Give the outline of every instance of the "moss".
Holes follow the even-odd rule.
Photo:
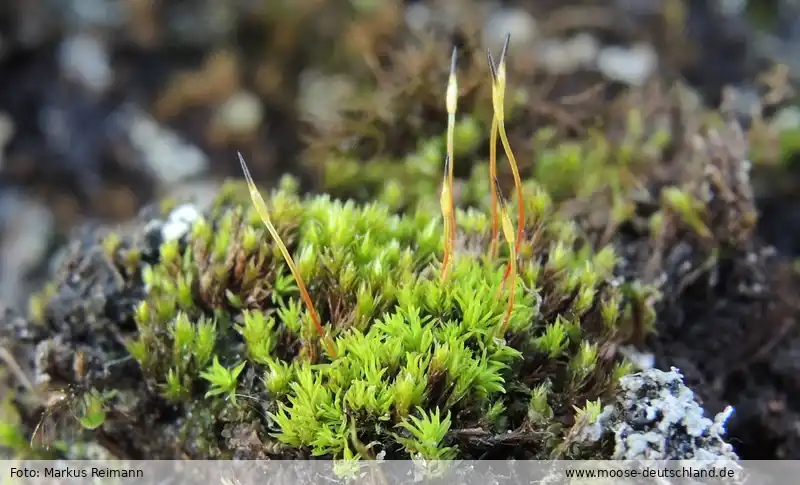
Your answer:
[[[625,190],[637,174],[649,171],[654,163],[663,158],[673,142],[670,129],[662,128],[636,131],[637,116],[632,115],[622,131],[627,134],[621,139],[616,140],[603,130],[591,129],[584,134],[571,138],[558,135],[555,126],[545,126],[534,131],[524,144],[517,142],[514,150],[522,153],[517,158],[522,176],[528,179],[535,179],[557,200],[567,200],[576,196],[583,197],[610,186],[619,191]],[[434,205],[440,174],[441,160],[445,158],[446,144],[443,136],[435,135],[419,143],[418,148],[405,156],[370,159],[368,163],[359,162],[356,155],[348,152],[340,152],[326,159],[323,178],[325,191],[335,196],[346,196],[365,201],[375,198],[387,204],[396,212],[417,205]],[[490,207],[488,189],[491,185],[488,158],[483,152],[489,144],[489,123],[482,123],[466,114],[460,122],[478,126],[472,145],[481,149],[460,153],[456,151],[458,171],[465,174],[456,202],[463,207],[477,207],[487,211]],[[498,164],[498,175],[504,188],[509,186],[510,167],[504,162]]]
[[[420,141],[419,150],[400,165],[373,159],[365,171],[345,158],[327,159],[331,175],[357,174],[368,198],[381,186],[380,202],[360,203],[327,195],[300,196],[289,178],[263,202],[243,166],[250,186],[227,183],[208,212],[197,218],[183,237],[162,238],[171,231],[149,229],[144,236],[102,233],[73,253],[54,289],[37,298],[34,313],[47,323],[67,322],[67,340],[42,339],[49,347],[39,352],[56,362],[38,371],[63,380],[85,410],[82,424],[123,447],[126,454],[151,458],[188,455],[194,458],[304,456],[422,458],[590,456],[603,451],[583,449],[574,440],[606,401],[612,399],[619,379],[631,369],[613,349],[653,327],[652,289],[642,282],[619,280],[615,248],[587,239],[578,224],[560,213],[556,201],[570,194],[591,192],[615,159],[614,173],[634,158],[642,130],[639,117],[627,116],[628,136],[615,148],[599,134],[580,145],[563,140],[551,150],[540,147],[539,177],[548,186],[520,179],[505,122],[505,48],[496,66],[490,56],[493,117],[516,183],[514,205],[507,204],[492,163],[488,174],[477,164],[464,192],[475,199],[454,204],[453,162],[478,147],[486,115],[457,117],[456,52],[452,58],[447,96],[448,135]],[[595,170],[581,186],[570,185],[580,178],[556,179],[564,167]],[[91,355],[79,373],[63,354]],[[172,201],[162,203],[154,217],[169,225]],[[435,202],[443,158],[447,160],[440,207]],[[487,215],[485,193],[501,204]],[[71,290],[77,270],[90,277]],[[541,131],[535,143],[550,144],[552,137]],[[500,224],[507,244],[494,246]],[[507,211],[517,205],[517,219]]]
[[[531,256],[520,270],[519,297],[503,340],[494,335],[505,311],[503,298],[495,298],[499,286],[498,264],[471,252],[486,249],[486,221],[474,213],[458,215],[463,240],[450,279],[441,284],[435,276],[443,237],[437,215],[422,211],[400,218],[378,203],[364,207],[323,197],[304,199],[278,191],[268,201],[281,237],[289,242],[316,306],[333,335],[337,358],[324,355],[296,287],[274,245],[262,244],[267,237],[255,212],[246,205],[222,201],[210,216],[195,223],[191,239],[184,248],[165,242],[161,247],[162,260],[145,272],[151,290],[136,312],[138,338],[131,344],[152,388],[173,389],[167,394],[185,405],[204,395],[238,416],[248,407],[233,399],[238,393],[264,402],[276,440],[314,453],[340,455],[359,443],[379,442],[382,450],[402,455],[422,451],[422,443],[410,444],[414,434],[480,428],[487,436],[467,441],[462,447],[469,457],[470,441],[527,427],[527,409],[514,409],[512,404],[546,379],[553,380],[553,402],[560,419],[570,422],[574,407],[606,395],[614,389],[614,363],[598,361],[597,349],[623,336],[630,322],[620,316],[630,312],[622,305],[622,291],[608,284],[613,261],[606,250],[599,261],[581,242],[558,239],[565,234],[546,209],[531,215],[531,231],[544,235],[536,245],[522,244]],[[236,378],[245,364],[264,381],[235,387]],[[530,429],[531,436],[552,434],[554,441],[567,430]],[[186,281],[198,281],[191,298],[179,297]],[[483,422],[483,413],[492,409],[492,422]],[[534,194],[532,207],[546,206]],[[206,371],[212,347],[214,364]]]
[[[310,133],[304,163],[319,174],[318,189],[334,196],[365,202],[379,199],[398,212],[417,205],[435,206],[443,161],[448,151],[452,151],[458,184],[454,199],[456,205],[490,211],[493,204],[490,193],[493,184],[490,159],[496,159],[497,177],[506,191],[519,177],[538,180],[557,201],[587,195],[610,185],[620,192],[629,187],[635,177],[649,171],[674,149],[676,125],[680,123],[671,116],[681,92],[649,86],[647,93],[625,91],[617,96],[595,86],[582,91],[583,83],[573,80],[561,95],[570,104],[561,105],[546,88],[553,80],[541,73],[519,72],[509,65],[507,75],[502,55],[496,67],[502,88],[493,80],[484,49],[467,38],[458,56],[459,82],[451,87],[458,95],[458,114],[454,116],[441,87],[448,84],[448,51],[438,39],[425,39],[421,42],[400,41],[385,61],[400,86],[385,80],[362,87],[369,102],[359,98],[347,102],[347,121],[336,132]],[[493,134],[494,96],[506,111],[504,125],[514,156],[510,158],[505,147],[493,157],[491,139],[500,140],[500,132]],[[504,88],[506,76],[513,87]],[[516,163],[505,163],[513,157]]]
[[[443,160],[463,154],[440,138],[424,140],[403,165],[374,159],[363,171],[357,162],[336,156],[329,160],[331,174],[353,173],[365,190],[355,198],[372,198],[381,186],[379,202],[344,201],[331,195],[301,196],[289,178],[261,204],[250,186],[229,182],[206,213],[195,219],[185,235],[164,240],[158,225],[169,224],[169,204],[142,223],[166,219],[141,234],[104,233],[81,239],[47,292],[36,300],[33,313],[49,330],[28,338],[38,349],[37,371],[68,387],[84,410],[83,427],[124,456],[154,458],[287,458],[313,456],[344,458],[483,458],[608,457],[608,449],[583,444],[576,439],[613,397],[620,379],[632,369],[615,350],[653,330],[657,292],[648,278],[629,277],[629,255],[620,258],[617,228],[635,221],[639,209],[626,190],[639,162],[660,158],[671,139],[661,130],[644,130],[640,114],[628,111],[621,140],[612,142],[607,131],[590,133],[580,142],[542,130],[533,140],[538,152],[537,181],[518,182],[513,205],[504,203],[503,186],[484,163],[474,164],[459,205],[436,201]],[[701,187],[676,186],[663,192],[646,218],[647,243],[681,236],[690,241],[737,237],[712,231]],[[612,201],[595,209],[607,212],[600,238],[589,220],[564,215],[562,202],[600,193],[607,187]],[[477,148],[478,117],[460,124],[451,116],[452,139]],[[493,249],[495,219],[486,200],[496,186],[505,243]],[[501,61],[493,70],[495,117],[504,118],[497,94]],[[443,195],[456,191],[446,163]],[[521,221],[507,213],[519,203]],[[87,355],[85,363],[76,367],[74,355]],[[448,223],[454,215],[455,231],[445,232]]]
[[[512,453],[514,439],[527,444],[527,456],[547,456],[568,436],[580,410],[612,395],[618,378],[626,373],[626,364],[603,358],[601,349],[624,339],[633,322],[628,289],[610,284],[615,261],[611,248],[597,254],[549,210],[544,193],[529,191],[529,238],[521,244],[525,257],[516,283],[518,296],[505,335],[496,335],[505,311],[505,298],[498,294],[504,261],[486,258],[488,219],[478,212],[459,212],[459,241],[450,278],[442,283],[437,276],[443,237],[439,215],[421,210],[405,216],[393,215],[384,204],[358,205],[321,196],[302,198],[285,191],[275,191],[267,200],[276,228],[289,247],[334,345],[336,358],[327,355],[301,302],[295,282],[252,206],[230,185],[207,215],[196,220],[187,239],[160,243],[157,262],[140,266],[147,295],[134,308],[135,330],[127,332],[126,349],[138,363],[147,390],[175,407],[177,436],[194,438],[196,457],[228,456],[237,451],[219,430],[250,424],[260,441],[316,455],[342,456],[353,453],[366,458],[382,451],[393,457],[423,456],[428,458],[477,457],[486,451]],[[119,395],[105,400],[105,421],[121,420]],[[113,259],[119,270],[125,272],[124,240],[121,236]],[[103,391],[130,392],[109,381]]]
[[[607,448],[589,449],[574,439],[602,405],[612,400],[620,378],[631,370],[613,349],[648,332],[653,326],[655,289],[641,280],[620,278],[632,256],[621,259],[615,246],[598,244],[586,220],[566,218],[548,192],[532,180],[524,183],[525,233],[520,246],[516,299],[505,327],[509,288],[501,283],[512,245],[501,245],[498,258],[489,257],[491,217],[476,207],[457,208],[458,235],[449,278],[439,279],[445,240],[441,215],[423,203],[401,215],[382,203],[360,204],[326,196],[300,196],[288,178],[265,201],[276,231],[287,247],[335,348],[331,353],[320,339],[285,261],[241,183],[227,183],[208,212],[196,220],[186,236],[163,242],[138,234],[94,234],[76,247],[34,312],[49,329],[32,338],[48,362],[37,369],[73,390],[73,408],[86,407],[83,423],[104,445],[115,444],[122,455],[136,457],[248,458],[322,456],[345,457],[488,457],[607,456]],[[735,245],[744,213],[713,219],[694,202],[704,198],[703,183],[665,189],[659,210],[649,217],[650,239],[657,241],[696,241],[706,255],[710,244]],[[62,353],[89,355],[82,373]],[[712,228],[712,242],[697,227]],[[73,279],[78,269],[92,278]]]

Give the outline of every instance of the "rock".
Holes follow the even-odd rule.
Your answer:
[[[340,112],[345,102],[355,91],[355,86],[345,75],[327,75],[320,72],[308,70],[301,75],[300,92],[298,99],[298,111],[311,123],[323,130],[340,122],[341,118]]]
[[[593,65],[599,50],[599,43],[593,35],[586,33],[581,33],[565,41],[553,39],[549,39],[541,43],[538,50],[539,61],[544,65],[545,69],[554,74],[567,74],[575,71],[582,67],[588,67]]]
[[[523,9],[519,8],[504,8],[498,10],[490,15],[485,22],[483,29],[483,45],[487,48],[494,50],[499,49],[503,44],[506,36],[510,34],[509,49],[512,50],[515,48],[529,45],[536,37],[537,31],[537,24],[535,19],[530,13]]]
[[[168,185],[193,177],[203,172],[208,168],[209,162],[207,155],[196,146],[184,140],[176,133],[166,127],[162,126],[150,116],[136,106],[130,105],[122,108],[118,114],[132,144],[141,154],[145,164],[163,184]]]
[[[166,222],[161,228],[162,238],[165,241],[170,241],[182,238],[191,230],[191,226],[200,215],[196,207],[191,204],[183,204],[172,211],[169,216]]]
[[[609,46],[602,49],[599,53],[597,59],[597,67],[605,76],[612,80],[635,86],[642,85],[655,70],[657,63],[657,54],[651,46],[644,44],[640,44],[627,48],[616,46]]]
[[[154,218],[147,221],[141,231],[142,245],[146,257],[157,257],[159,248],[164,242],[180,240],[190,233],[193,224],[200,215],[197,207],[191,203],[184,203],[173,210],[166,218],[166,220],[159,218]],[[132,234],[136,234],[138,227],[134,224],[125,229]],[[139,218],[145,217],[151,208],[145,208]],[[141,223],[141,220],[134,222]]]
[[[0,196],[0,267],[0,300],[13,306],[21,304],[26,293],[26,275],[40,264],[45,256],[53,230],[53,215],[47,207],[15,192],[8,192]]]
[[[190,201],[199,212],[204,212],[208,210],[212,204],[220,189],[221,183],[215,180],[197,180],[184,183],[171,187],[169,191],[169,196],[177,200],[186,201]]]
[[[62,2],[66,16],[80,27],[87,27],[92,26],[110,28],[116,28],[122,26],[127,19],[125,0],[72,0],[70,1]]]
[[[252,133],[257,130],[263,119],[264,113],[261,101],[256,95],[249,91],[241,90],[230,96],[218,109],[215,116],[214,122],[227,131],[236,134],[247,134]]]
[[[404,17],[407,26],[414,32],[419,33],[427,31],[432,21],[432,13],[430,8],[425,4],[421,2],[416,2],[407,6],[405,10]]]
[[[729,462],[738,459],[731,445],[723,441],[724,425],[734,410],[730,406],[712,420],[704,416],[704,410],[695,400],[693,391],[683,384],[683,377],[674,367],[668,372],[652,369],[624,377],[621,381],[621,390],[614,405],[607,406],[594,424],[586,430],[586,437],[593,442],[607,435],[614,435],[615,448],[612,459],[621,460],[698,460],[714,462]]]
[[[59,54],[59,61],[61,70],[68,78],[76,80],[85,87],[92,91],[101,93],[106,91],[113,81],[114,74],[110,64],[110,58],[105,44],[97,37],[86,34],[79,34],[67,38],[61,43]]]

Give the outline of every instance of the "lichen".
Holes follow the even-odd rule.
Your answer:
[[[613,434],[615,447],[611,458],[621,460],[696,460],[712,463],[733,461],[738,459],[731,446],[721,438],[725,431],[724,425],[733,410],[730,406],[712,420],[704,416],[704,411],[695,400],[693,392],[683,384],[681,374],[673,367],[668,373],[655,369],[622,377],[620,384],[622,390],[615,403],[606,407],[592,426],[587,428],[584,437],[596,441]]]

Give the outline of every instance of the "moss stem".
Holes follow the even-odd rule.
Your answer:
[[[336,358],[336,353],[333,343],[330,339],[326,339],[326,335],[319,316],[313,305],[305,284],[297,269],[292,257],[271,221],[268,209],[254,182],[241,153],[238,153],[239,160],[247,183],[251,199],[257,212],[271,235],[283,256],[298,286],[300,292],[301,298],[304,302],[309,312],[313,323],[321,339],[325,340],[331,357]]]

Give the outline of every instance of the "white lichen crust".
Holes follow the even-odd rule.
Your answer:
[[[695,400],[693,391],[684,385],[682,376],[674,366],[668,373],[654,368],[621,378],[621,389],[615,404],[607,406],[592,426],[586,430],[586,438],[594,441],[613,435],[615,445],[612,459],[623,460],[695,460],[709,462],[728,462],[738,459],[731,445],[723,440],[725,422],[734,410],[729,406],[712,420],[704,416],[704,410]]]

